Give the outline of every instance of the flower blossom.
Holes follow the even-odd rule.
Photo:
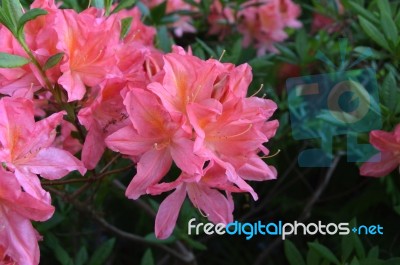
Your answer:
[[[82,163],[69,152],[52,146],[55,139],[56,133],[55,129],[61,122],[64,112],[59,112],[37,122],[34,119],[34,110],[32,101],[21,98],[13,98],[5,97],[0,100],[0,162],[8,170],[14,173],[16,178],[24,190],[32,196],[45,202],[50,204],[50,195],[41,187],[38,175],[49,180],[58,179],[72,171],[77,170],[83,175],[86,171]]]
[[[263,181],[276,178],[276,168],[267,165],[257,154],[268,155],[269,151],[263,144],[273,137],[278,126],[278,121],[267,121],[272,115],[277,107],[271,100],[253,97],[246,98],[247,90],[252,79],[250,67],[245,64],[237,67],[211,59],[204,61],[183,51],[182,47],[174,47],[174,53],[164,55],[163,69],[146,88],[132,88],[126,95],[124,102],[131,123],[105,138],[107,146],[113,150],[131,157],[137,164],[137,172],[127,189],[126,194],[130,199],[136,199],[145,194],[157,195],[171,190],[176,190],[168,196],[161,205],[156,220],[156,235],[160,238],[167,238],[172,232],[182,204],[187,194],[194,205],[208,215],[212,222],[228,223],[232,220],[233,204],[231,192],[250,192],[255,200],[258,196],[246,181]],[[173,161],[181,171],[181,175],[173,182],[162,182],[171,167]]]
[[[36,221],[46,221],[51,217],[54,211],[54,207],[47,204],[22,191],[19,184],[11,172],[7,172],[0,168],[0,264],[12,264],[35,265],[39,264],[40,255],[38,243],[40,236],[31,224],[31,220]]]
[[[241,9],[238,14],[239,19],[238,26],[238,31],[243,34],[243,45],[246,47],[254,43],[259,55],[263,54],[267,51],[275,52],[279,51],[274,47],[274,43],[281,42],[287,38],[286,27],[295,28],[301,27],[302,25],[297,19],[301,12],[301,8],[290,0],[267,0],[269,1],[251,0],[253,1],[248,1],[241,5]]]
[[[197,31],[192,24],[192,20],[190,16],[185,15],[181,15],[175,14],[174,16],[175,20],[170,26],[172,27],[176,36],[182,37],[184,33],[194,33]],[[176,12],[181,11],[196,11],[197,9],[196,7],[190,4],[183,0],[167,0],[166,7],[166,15],[172,15]],[[165,0],[144,0],[143,3],[147,6],[151,8],[155,7],[163,3]],[[201,2],[198,0],[193,0],[197,3]]]
[[[380,177],[385,176],[394,170],[399,167],[400,161],[400,125],[397,125],[393,132],[388,132],[377,130],[370,132],[370,143],[381,152],[375,155],[376,156],[371,157],[369,161],[363,164],[360,169],[360,174],[365,176]]]

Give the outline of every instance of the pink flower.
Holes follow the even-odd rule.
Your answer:
[[[57,50],[65,53],[65,58],[60,67],[63,74],[58,81],[68,93],[68,101],[81,100],[84,96],[86,92],[86,86],[94,86],[99,84],[106,79],[118,76],[119,74],[116,64],[116,58],[114,54],[119,41],[120,33],[115,26],[115,20],[112,19],[108,20],[104,17],[98,18],[89,9],[79,14],[72,10],[60,10],[57,14],[55,19],[54,28],[58,36]]]
[[[246,181],[263,181],[276,178],[277,173],[274,167],[266,165],[258,153],[269,154],[268,149],[262,145],[275,134],[278,125],[277,121],[267,121],[273,114],[277,106],[270,100],[252,97],[246,98],[247,91],[252,78],[250,67],[245,64],[237,67],[214,60],[203,61],[178,47],[174,47],[174,53],[165,55],[163,69],[145,89],[133,89],[127,93],[124,102],[132,124],[117,131],[106,139],[106,145],[113,150],[132,157],[134,161],[138,161],[136,174],[125,193],[129,198],[135,199],[146,193],[156,195],[172,190],[176,190],[161,204],[156,220],[156,235],[161,238],[167,237],[171,234],[183,202],[187,194],[195,207],[206,213],[211,221],[227,223],[232,220],[233,206],[231,192],[250,192],[256,200],[258,196]],[[180,177],[171,182],[161,182],[170,168],[173,161],[182,172]],[[225,196],[219,191],[225,191]]]
[[[286,27],[298,28],[301,27],[301,23],[297,19],[301,12],[300,7],[292,2],[291,0],[272,0],[266,1],[252,0],[242,4],[241,9],[238,14],[240,19],[238,27],[239,32],[243,34],[243,45],[246,47],[254,43],[259,55],[263,54],[268,50],[272,52],[277,52],[277,50],[274,46],[274,43],[281,42],[287,38],[285,30]]]
[[[0,264],[20,264],[35,265],[39,264],[40,254],[37,241],[41,238],[31,224],[30,220],[37,221],[46,221],[51,217],[54,211],[53,207],[41,201],[22,191],[16,179],[11,172],[7,172],[0,168]]]
[[[135,199],[146,193],[148,187],[159,182],[169,170],[173,162],[183,171],[191,175],[197,176],[202,174],[202,167],[205,161],[193,153],[193,141],[191,141],[191,134],[182,129],[183,116],[177,114],[169,113],[161,104],[155,95],[147,91],[139,89],[133,89],[127,93],[124,102],[128,112],[132,125],[127,126],[117,131],[106,139],[107,146],[114,150],[133,157],[138,157],[137,173],[129,185],[126,194],[128,198]]]
[[[360,169],[360,174],[365,176],[380,177],[387,175],[399,166],[400,162],[400,125],[398,125],[393,132],[388,132],[377,130],[370,132],[370,142],[374,147],[380,151],[380,153],[370,158],[370,160],[362,165]]]
[[[136,7],[129,10],[122,10],[112,16],[115,16],[117,21],[121,21],[123,19],[128,17],[132,17],[132,21],[131,25],[130,30],[124,40],[125,43],[131,43],[133,42],[140,43],[146,46],[153,46],[154,38],[156,34],[156,29],[150,26],[146,26],[141,19],[141,14],[138,8]]]
[[[210,26],[210,28],[208,32],[210,35],[219,35],[219,39],[223,39],[226,35],[230,33],[231,25],[235,22],[234,13],[232,9],[228,6],[223,6],[223,5],[220,0],[214,0],[210,8],[210,14],[209,14],[207,19]]]
[[[178,14],[174,14],[176,19],[171,25],[174,30],[175,36],[182,37],[184,33],[195,33],[196,31],[192,24],[192,20],[190,16]],[[196,7],[188,3],[183,0],[167,0],[166,13],[167,15],[171,15],[176,12],[181,11],[196,11],[197,9]],[[144,0],[143,3],[147,6],[151,8],[159,5],[163,3],[163,0]],[[201,2],[198,0],[193,0],[197,3]]]
[[[34,197],[50,203],[50,197],[48,193],[42,189],[37,175],[50,180],[60,178],[72,171],[77,170],[83,175],[86,171],[81,162],[67,151],[58,148],[52,147],[56,134],[55,127],[61,123],[64,112],[56,113],[45,119],[35,122],[34,115],[33,103],[29,100],[21,98],[13,98],[5,97],[0,100],[0,161],[8,170],[13,172],[21,185],[25,191]]]

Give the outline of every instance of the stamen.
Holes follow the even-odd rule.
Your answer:
[[[272,155],[268,156],[263,156],[259,158],[264,159],[272,158],[278,155],[281,151],[279,148],[276,153]]]
[[[219,60],[220,63],[222,59],[226,52],[226,50],[224,49],[221,54]]]
[[[241,136],[242,135],[246,133],[252,128],[253,124],[249,124],[249,125],[244,131],[234,135],[228,136],[222,136],[216,138],[223,139],[228,139]]]
[[[256,96],[263,88],[263,86],[265,85],[261,84],[259,89],[252,95],[250,97]]]

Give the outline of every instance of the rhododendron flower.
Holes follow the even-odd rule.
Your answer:
[[[156,235],[161,238],[167,237],[171,234],[183,201],[187,193],[193,204],[207,214],[211,221],[227,223],[232,219],[233,206],[230,192],[250,192],[256,200],[257,195],[246,180],[262,181],[276,178],[276,168],[266,165],[258,153],[268,154],[268,149],[263,146],[275,133],[278,126],[278,121],[266,121],[271,117],[277,106],[270,100],[252,97],[246,98],[247,91],[252,78],[250,68],[247,64],[236,67],[231,64],[225,64],[213,59],[205,61],[186,53],[180,47],[174,47],[174,53],[165,55],[163,69],[145,89],[133,89],[128,92],[124,101],[132,124],[117,131],[106,139],[107,146],[138,161],[137,174],[131,182],[126,192],[128,198],[135,199],[144,194],[157,194],[176,189],[161,205],[156,222]],[[172,183],[161,182],[173,162],[182,170],[181,176]],[[220,189],[226,192],[226,197],[220,193]]]
[[[21,98],[13,98],[5,97],[0,100],[0,161],[8,170],[13,172],[24,190],[31,195],[48,203],[51,201],[48,193],[42,189],[37,175],[49,179],[57,179],[62,177],[72,171],[77,170],[83,175],[86,170],[81,162],[67,151],[58,148],[52,147],[56,134],[55,129],[61,122],[64,112],[56,113],[45,119],[35,122],[33,104],[30,100]]]
[[[285,30],[286,27],[298,28],[301,27],[301,23],[297,19],[301,12],[300,7],[292,2],[291,0],[269,0],[267,1],[254,0],[243,3],[238,14],[240,20],[238,23],[238,31],[243,34],[243,45],[246,47],[254,43],[259,55],[263,54],[268,50],[272,52],[277,52],[277,50],[274,46],[274,43],[281,42],[287,38]]]
[[[186,15],[175,15],[176,20],[170,25],[174,30],[175,36],[182,37],[184,33],[195,33],[196,30],[191,23],[192,21],[191,17]],[[190,4],[183,0],[167,0],[166,13],[167,15],[171,15],[176,12],[181,11],[196,11],[198,8]],[[163,3],[166,0],[144,0],[143,3],[147,6],[151,8],[155,7]],[[198,0],[193,0],[197,3],[201,2]]]
[[[208,33],[212,35],[218,35],[219,39],[223,39],[228,34],[229,34],[231,26],[235,21],[234,14],[233,10],[228,6],[223,6],[223,5],[220,0],[215,0],[210,7],[210,13],[207,18],[208,22],[210,26]]]
[[[400,161],[400,125],[397,125],[393,132],[388,132],[377,130],[370,132],[370,143],[381,152],[370,158],[370,160],[362,165],[360,169],[360,174],[365,176],[380,177],[385,176],[394,170],[399,167]]]
[[[86,86],[94,86],[100,84],[104,79],[118,76],[118,70],[116,67],[116,58],[114,55],[119,40],[120,34],[114,27],[114,20],[96,17],[88,10],[79,14],[72,10],[62,10],[56,14],[55,23],[55,29],[57,32],[59,41],[57,45],[58,50],[64,52],[66,57],[65,61],[61,64],[60,68],[63,74],[58,81],[68,93],[68,101],[81,100],[86,92]]]
[[[134,89],[127,93],[124,102],[127,109],[132,125],[127,126],[109,136],[106,140],[107,146],[114,150],[130,156],[140,156],[137,168],[137,173],[131,182],[127,189],[126,194],[130,199],[136,199],[140,196],[146,193],[148,187],[159,182],[169,170],[173,160],[182,171],[194,176],[198,176],[202,174],[202,168],[205,161],[193,153],[193,141],[191,141],[191,134],[182,129],[183,116],[167,112],[155,95],[144,90]]]
[[[20,264],[35,265],[39,264],[40,254],[37,241],[41,238],[35,230],[29,220],[38,221],[46,221],[51,217],[54,211],[53,207],[41,201],[22,191],[19,184],[12,173],[4,171],[4,169],[0,168],[0,264]]]

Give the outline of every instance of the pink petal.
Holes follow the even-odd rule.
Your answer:
[[[370,161],[379,161],[379,162],[367,162],[362,165],[360,169],[360,174],[364,176],[378,177],[382,177],[387,175],[399,166],[399,158],[396,158],[395,156],[388,152],[384,152],[380,154],[378,154],[370,158]],[[379,155],[380,157],[380,161],[379,160]]]
[[[193,149],[193,141],[185,138],[178,138],[173,141],[170,147],[172,157],[176,165],[183,171],[191,175],[202,175],[202,170],[205,160],[205,159],[198,156],[194,154]]]
[[[244,179],[247,180],[260,181],[264,181],[274,179],[276,179],[277,175],[277,170],[272,166],[267,165],[261,158],[257,157],[252,157],[238,170],[238,174]]]
[[[137,173],[132,180],[129,185],[125,193],[128,198],[132,199],[136,199],[145,194],[148,187],[157,183],[162,179],[169,170],[172,164],[172,159],[170,154],[167,149],[159,150],[151,149],[143,155],[138,163],[137,168]]]
[[[39,174],[44,178],[52,180],[61,178],[68,174],[70,171],[78,170],[83,176],[86,172],[86,168],[84,167],[82,162],[68,152],[57,148],[49,147],[40,150],[37,155],[31,158],[24,161],[18,161],[18,166],[35,174]]]
[[[140,155],[144,153],[150,149],[153,148],[154,140],[153,138],[145,138],[139,135],[135,129],[131,126],[126,126],[117,131],[106,138],[105,141],[107,147],[114,151],[119,152],[126,155],[135,156]]]
[[[381,131],[379,130],[375,130],[370,133],[370,143],[379,150],[382,151],[387,151],[400,150],[400,143],[396,141],[394,134],[390,132]]]
[[[27,193],[23,192],[18,199],[18,200],[8,203],[7,202],[7,206],[17,212],[22,216],[31,220],[36,221],[46,221],[51,218],[55,210],[53,206],[46,203],[33,197]]]
[[[50,194],[42,188],[40,181],[37,175],[34,174],[30,172],[23,168],[19,169],[18,167],[15,171],[15,175],[19,183],[24,190],[26,192],[35,198],[47,203],[47,204],[51,204],[51,201]]]
[[[86,88],[79,74],[69,71],[67,71],[59,78],[58,83],[63,86],[63,88],[67,91],[68,95],[68,100],[69,102],[82,99],[86,92]]]
[[[226,197],[222,195],[219,191],[208,187],[202,184],[197,184],[193,183],[188,185],[187,189],[189,197],[195,207],[199,208],[201,210],[207,215],[208,219],[214,223],[222,223],[226,224],[232,222],[233,218],[231,204]]]
[[[105,147],[104,137],[100,127],[97,122],[93,122],[91,127],[89,129],[83,146],[82,153],[82,161],[85,167],[90,170],[95,168],[104,153]]]
[[[157,238],[162,239],[168,238],[171,235],[176,224],[177,218],[178,218],[180,209],[183,203],[186,196],[186,187],[184,184],[178,187],[177,187],[175,191],[168,196],[161,204],[158,211],[155,222],[155,234]]]
[[[38,243],[37,233],[28,219],[11,210],[0,204],[0,222],[1,226],[0,233],[0,245],[6,248],[6,255],[10,256],[17,264],[30,265],[34,265],[39,264],[40,255]]]

